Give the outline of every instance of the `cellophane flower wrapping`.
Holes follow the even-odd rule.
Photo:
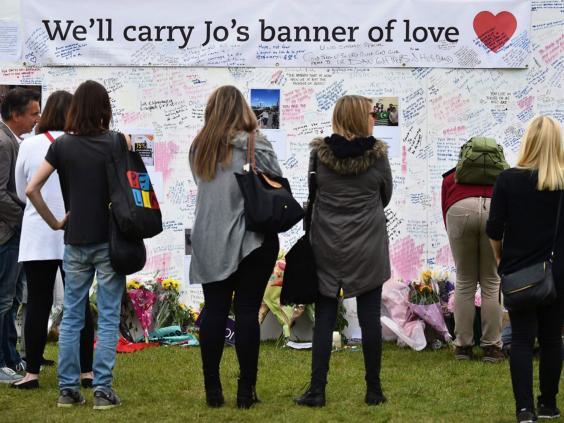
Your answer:
[[[153,306],[156,300],[157,296],[154,292],[144,287],[128,289],[127,292],[134,310],[142,328],[144,333],[145,341],[148,342],[149,336],[149,330],[153,321]]]

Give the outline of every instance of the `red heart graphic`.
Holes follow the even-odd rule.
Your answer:
[[[503,47],[515,32],[517,25],[516,19],[512,13],[505,11],[499,13],[495,15],[488,11],[480,11],[475,17],[473,21],[473,27],[478,37],[491,51],[496,52]]]

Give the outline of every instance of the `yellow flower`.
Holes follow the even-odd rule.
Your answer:
[[[128,281],[126,286],[128,290],[129,289],[139,289],[140,285],[138,281],[134,279],[132,279]]]
[[[429,270],[425,270],[427,271],[422,272],[421,276],[421,280],[424,282],[428,282],[431,280],[432,272]]]

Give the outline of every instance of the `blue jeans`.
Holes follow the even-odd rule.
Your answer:
[[[86,300],[95,274],[97,282],[98,336],[93,364],[94,379],[93,383],[94,387],[105,388],[111,388],[112,382],[112,371],[115,363],[117,342],[119,335],[120,309],[122,296],[125,288],[125,275],[116,273],[110,263],[109,248],[108,243],[81,246],[65,245],[63,264],[65,275],[64,308],[63,318],[60,328],[58,365],[59,389],[68,388],[78,391],[80,380],[80,359],[79,350],[80,332],[84,326]]]
[[[18,364],[21,360],[16,348],[17,338],[17,334],[15,324],[15,318],[20,303],[23,290],[23,283],[21,267],[18,263],[18,258],[20,237],[18,233],[9,240],[0,246],[0,367],[11,366]]]

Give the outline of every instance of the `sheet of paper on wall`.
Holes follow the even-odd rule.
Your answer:
[[[191,255],[184,255],[184,276],[182,294],[182,302],[187,305],[197,310],[200,310],[200,306],[204,301],[203,291],[200,285],[190,285],[189,274],[190,265],[191,261]]]
[[[162,203],[165,197],[163,176],[162,172],[155,171],[153,167],[147,167],[147,168],[153,189],[158,200]]]
[[[271,143],[273,147],[279,161],[283,161],[287,159],[287,145],[286,132],[282,130],[278,129],[260,129]]]
[[[0,62],[18,62],[21,58],[21,39],[18,21],[9,19],[0,19]]]
[[[385,142],[388,146],[388,158],[394,158],[400,157],[400,136],[399,117],[400,113],[398,97],[376,97],[371,99],[373,103],[374,123],[373,136]]]

